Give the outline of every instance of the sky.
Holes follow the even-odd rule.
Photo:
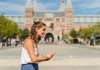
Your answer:
[[[74,14],[77,15],[97,15],[100,11],[100,0],[72,0],[73,10],[74,8]],[[0,0],[0,14],[4,13],[6,15],[24,15],[25,11],[26,1],[28,0]],[[42,10],[58,10],[60,5],[60,0],[37,0],[38,2],[39,8]],[[65,4],[66,2],[68,0],[65,0]],[[31,0],[32,2],[33,4],[33,0]]]

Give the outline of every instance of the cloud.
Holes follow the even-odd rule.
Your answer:
[[[73,2],[77,2],[81,0],[72,0]]]
[[[14,13],[18,14],[22,14],[24,11],[24,7],[26,7],[19,4],[15,4],[6,2],[0,2],[0,11],[3,11],[1,12],[5,14],[9,13],[13,13],[12,14]]]
[[[9,15],[14,15],[12,14],[21,15],[19,14],[23,15],[25,11],[26,1],[28,0],[1,0],[3,1],[0,0],[0,14],[3,13]],[[99,11],[100,11],[100,0],[86,0],[88,1],[84,0],[72,0],[73,8],[74,6],[74,11],[78,12],[79,11],[81,12],[79,13],[84,12],[89,12],[93,11],[94,12],[95,10],[95,13]],[[40,10],[58,10],[60,5],[60,0],[37,0],[40,2],[38,2]],[[31,0],[32,2],[33,4],[33,0]],[[64,1],[66,2],[67,0]]]
[[[53,9],[55,7],[57,7],[58,3],[45,3],[39,2],[39,6],[41,10],[48,10],[52,8]]]
[[[81,9],[95,9],[100,8],[100,0],[99,1],[97,0],[93,0],[89,1],[85,2],[85,1],[81,3],[80,3],[78,7]]]
[[[83,0],[79,0],[81,1],[74,2],[73,7],[74,5],[74,10],[75,14],[89,14],[87,15],[93,14],[97,14],[100,10],[100,0],[89,0],[85,1]]]
[[[25,0],[21,0],[22,1],[16,0],[18,1],[14,0],[16,1],[10,0],[11,1],[7,0],[5,1],[0,2],[0,14],[3,13],[9,15],[17,14],[15,15],[20,14],[18,15],[22,14],[23,16],[25,9],[26,4]],[[47,3],[38,2],[40,10],[47,10],[52,9],[58,6],[56,5],[59,3],[51,3],[45,2]],[[24,1],[24,4],[22,4],[23,2]],[[32,1],[32,3],[33,3],[33,2]]]

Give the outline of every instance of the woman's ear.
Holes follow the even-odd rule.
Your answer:
[[[38,29],[38,28],[35,29],[37,33]]]

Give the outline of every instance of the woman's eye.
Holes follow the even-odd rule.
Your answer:
[[[43,29],[44,32],[46,29]]]

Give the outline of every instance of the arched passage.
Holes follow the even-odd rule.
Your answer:
[[[54,37],[52,33],[47,33],[45,36],[45,42],[48,43],[53,43],[54,41]]]

